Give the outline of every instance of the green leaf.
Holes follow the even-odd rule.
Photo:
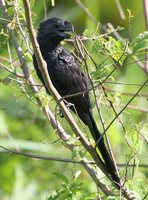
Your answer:
[[[128,14],[128,18],[133,18],[134,16],[134,14],[133,16],[131,10],[127,9]]]
[[[8,38],[8,34],[5,33],[4,29],[1,29],[0,34],[0,45],[5,45],[5,41],[6,42]]]
[[[35,0],[31,0],[30,2],[30,6],[32,9],[35,3]]]
[[[110,36],[109,35],[109,39],[105,45],[106,51],[107,54],[109,55],[122,65],[124,60],[125,60],[126,56],[127,42],[126,40],[117,40]]]
[[[143,31],[145,32],[140,33],[133,41],[131,45],[133,52],[133,54],[137,53],[144,50],[148,49],[148,31]]]
[[[7,11],[8,12],[8,16],[13,16],[14,14],[14,8],[13,7],[9,7]]]
[[[69,181],[67,177],[61,174],[57,173],[54,172],[53,174],[57,176],[57,177],[61,179],[67,184],[69,183]]]
[[[75,175],[75,179],[77,179],[80,175],[81,174],[81,170],[80,170],[76,172]]]
[[[121,65],[122,65],[126,57],[127,53],[127,49],[128,45],[127,41],[123,39],[121,40],[117,40],[110,36],[109,35],[108,39],[100,38],[95,41],[92,48],[92,52],[96,54],[101,53],[107,56],[109,56],[113,58],[115,60]]]
[[[138,135],[137,131],[133,131],[132,136],[133,143],[136,145],[137,143],[138,145]]]
[[[94,42],[92,49],[92,53],[98,54],[99,53],[103,53],[104,51],[104,47],[105,39],[102,37],[101,37],[96,40]]]
[[[87,37],[92,35],[92,31],[88,30],[90,29],[85,29],[83,33],[84,34],[82,35]]]
[[[30,61],[32,61],[32,56],[29,52],[25,52],[24,54],[26,58]]]

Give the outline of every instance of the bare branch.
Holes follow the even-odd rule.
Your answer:
[[[97,19],[94,17],[87,7],[85,7],[83,3],[79,0],[75,0],[76,2],[79,6],[86,14],[93,22],[98,23]]]
[[[126,20],[126,18],[123,10],[121,5],[120,0],[115,0],[118,10],[120,14],[122,20]]]
[[[4,151],[2,150],[0,150],[0,153],[4,153],[13,154],[19,155],[27,157],[29,157],[42,160],[46,160],[58,162],[69,163],[80,164],[84,164],[83,160],[84,162],[85,159],[85,164],[88,164],[95,165],[95,162],[93,161],[88,160],[84,158],[82,158],[84,159],[79,161],[78,161],[66,158],[55,157],[47,156],[40,155],[28,152],[21,151],[20,148],[18,151],[6,148],[7,147],[0,146],[0,148],[4,149]],[[127,167],[132,168],[130,167],[135,167],[138,165],[134,164],[130,164],[129,163],[125,164],[117,164],[117,166],[122,168],[123,167]],[[148,166],[147,164],[139,164],[138,167],[145,168],[147,168]]]

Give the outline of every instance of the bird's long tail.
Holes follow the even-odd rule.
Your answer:
[[[97,146],[100,152],[105,163],[109,173],[110,173],[111,176],[113,180],[114,181],[119,184],[120,184],[120,179],[118,175],[113,161],[105,145],[104,140],[101,134],[98,129],[93,117],[91,113],[90,116],[90,124],[88,125],[94,139],[96,143],[98,142]]]

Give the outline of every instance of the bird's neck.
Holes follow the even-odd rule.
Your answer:
[[[52,39],[41,38],[37,38],[40,48],[41,52],[47,51],[45,52],[48,53],[46,52],[51,52],[55,49],[56,49],[59,44],[60,44],[61,40],[62,39],[57,39],[59,38],[55,39],[52,40]]]

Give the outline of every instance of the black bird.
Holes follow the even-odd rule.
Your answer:
[[[99,131],[93,117],[90,102],[88,90],[88,81],[85,75],[81,70],[79,66],[72,55],[60,44],[61,41],[70,37],[70,36],[67,32],[73,31],[73,27],[71,23],[58,18],[52,18],[40,23],[40,25],[38,29],[38,33],[37,38],[43,58],[46,61],[49,75],[54,86],[62,97],[68,95],[74,94],[79,92],[83,92],[83,94],[67,98],[65,100],[75,105],[70,107],[89,128],[92,135],[96,143],[100,139],[99,143],[97,145],[98,149],[99,149],[103,159],[110,174],[112,178],[115,182],[119,184],[120,180],[117,174],[115,169],[114,164],[107,149],[105,145],[104,140]],[[34,66],[38,76],[42,82],[46,89],[47,93],[49,93],[48,89],[46,88],[44,80],[40,71],[38,67],[37,61],[34,54],[33,56]]]

